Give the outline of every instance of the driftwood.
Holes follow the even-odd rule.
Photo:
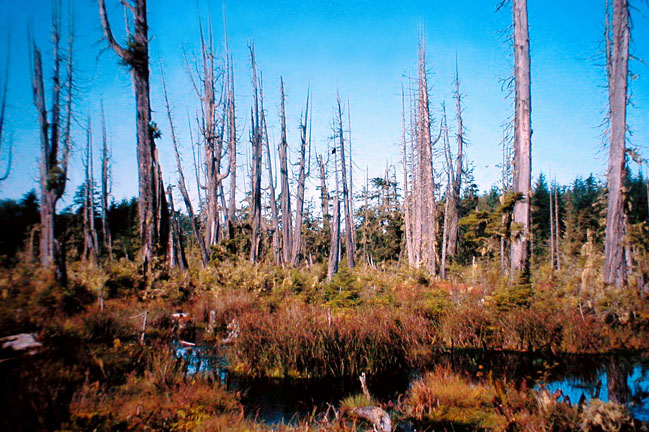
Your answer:
[[[26,351],[30,355],[34,355],[42,345],[41,343],[36,341],[34,334],[22,333],[1,338],[2,346],[3,349],[10,349],[16,351]]]
[[[361,418],[370,422],[373,426],[373,430],[376,432],[392,432],[392,425],[390,417],[388,413],[380,407],[372,406],[367,406],[365,407],[360,407],[354,408],[350,411],[351,415]],[[362,373],[360,377],[361,385],[363,393],[368,400],[372,399],[367,387],[365,373]]]

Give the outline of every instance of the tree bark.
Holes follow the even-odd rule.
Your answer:
[[[307,134],[307,127],[310,135],[309,116],[309,93],[307,92],[305,112],[301,118],[300,127],[300,136],[301,140],[297,191],[296,202],[296,214],[295,227],[293,231],[293,242],[291,260],[291,265],[296,266],[303,249],[302,232],[303,228],[305,184],[308,173],[306,169],[306,160],[307,140],[309,147],[309,156],[310,154],[310,146],[311,142],[310,138]]]
[[[249,48],[251,61],[253,90],[253,106],[251,114],[251,127],[252,161],[251,215],[252,227],[251,240],[250,261],[254,264],[258,262],[261,243],[261,171],[262,149],[262,128],[260,114],[259,96],[256,61],[254,51],[254,46],[250,43]]]
[[[58,9],[54,9],[52,23],[52,34],[54,43],[53,94],[51,104],[51,118],[48,122],[44,85],[41,52],[32,39],[31,61],[33,61],[32,78],[32,91],[39,122],[41,151],[40,170],[41,199],[40,204],[40,259],[42,268],[49,268],[53,265],[56,278],[60,283],[66,283],[64,244],[57,245],[55,238],[55,212],[57,202],[64,193],[67,179],[67,171],[71,148],[71,140],[70,131],[72,114],[73,82],[73,40],[72,23],[69,18],[67,58],[59,52],[61,34],[60,30],[61,22]],[[61,88],[61,61],[66,61],[67,69],[64,89]],[[65,105],[63,118],[61,118],[61,91],[65,92]],[[58,131],[63,121],[63,132]]]
[[[605,248],[604,281],[617,287],[621,287],[626,284],[627,274],[624,257],[623,238],[625,233],[624,220],[624,196],[623,192],[625,167],[626,112],[627,100],[629,46],[630,35],[628,0],[613,0],[612,39],[609,28],[607,4],[607,22],[606,26],[608,87],[609,109],[608,113],[610,138],[609,149],[608,184]]]
[[[274,264],[279,265],[283,264],[283,259],[280,236],[279,221],[279,212],[277,207],[277,203],[275,183],[275,178],[273,174],[273,159],[271,154],[265,114],[263,102],[263,90],[260,82],[260,98],[261,120],[263,132],[263,141],[267,157],[267,167],[269,178],[270,199],[269,199],[271,211],[271,219],[272,241]]]
[[[286,135],[285,93],[284,88],[283,78],[280,78],[280,89],[281,99],[280,106],[281,128],[281,139],[279,152],[280,160],[281,198],[281,213],[282,235],[282,262],[287,264],[291,262],[293,242],[292,241],[292,221],[290,192],[288,170],[288,147]]]
[[[528,281],[529,273],[530,202],[531,176],[531,101],[529,40],[527,10],[527,0],[514,0],[513,5],[514,35],[514,49],[515,109],[514,140],[514,179],[513,192],[522,194],[522,198],[515,203],[513,214],[513,222],[518,225],[520,233],[511,241],[510,256],[512,280],[520,278],[524,281]]]
[[[171,108],[169,103],[164,73],[161,73],[162,77],[163,91],[169,124],[171,137],[175,156],[178,174],[178,183],[190,221],[192,229],[200,251],[202,267],[206,267],[209,261],[209,253],[205,244],[204,238],[201,234],[199,229],[191,200],[187,189],[175,130]],[[169,193],[171,197],[171,191]]]
[[[331,231],[330,254],[328,268],[328,280],[331,280],[338,270],[340,259],[340,208],[339,185],[337,170],[336,168],[334,172],[336,189],[335,187],[333,210],[333,218],[331,226]],[[334,152],[334,167],[338,167],[338,155]]]
[[[345,144],[341,103],[339,95],[337,98],[337,136],[339,145],[338,149],[340,153],[340,166],[342,186],[342,191],[345,215],[345,237],[348,268],[353,268],[355,263],[355,250],[353,238],[353,233],[354,227],[353,216],[351,208],[351,202],[352,198],[348,189],[346,161],[345,154]]]
[[[110,151],[108,145],[107,132],[103,101],[101,103],[102,125],[102,176],[101,185],[102,221],[102,231],[103,245],[108,257],[111,262],[113,257],[112,252],[112,238],[108,218],[110,187]]]
[[[87,140],[85,162],[85,177],[84,194],[83,217],[84,239],[84,249],[83,256],[85,260],[90,260],[95,264],[97,261],[97,250],[98,246],[97,235],[94,222],[95,211],[94,210],[94,189],[93,168],[92,157],[93,159],[92,140],[92,125],[89,117],[88,121]]]
[[[135,5],[129,5],[129,9],[133,15],[134,31],[129,31],[130,36],[127,48],[122,47],[114,38],[106,11],[105,0],[98,0],[100,16],[105,38],[111,48],[130,68],[136,103],[137,149],[139,192],[138,204],[140,224],[142,266],[145,274],[149,275],[153,261],[154,255],[167,242],[161,227],[167,225],[167,221],[159,221],[160,216],[167,214],[164,190],[161,186],[162,181],[159,177],[159,168],[156,158],[156,148],[154,140],[155,128],[151,121],[150,96],[147,11],[146,0],[136,0]]]

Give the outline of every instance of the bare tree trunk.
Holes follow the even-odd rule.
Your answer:
[[[92,125],[89,117],[88,122],[87,139],[85,161],[85,181],[84,194],[83,217],[84,239],[84,249],[83,256],[85,260],[90,259],[93,263],[97,263],[97,247],[98,249],[97,235],[94,222],[95,211],[94,210],[94,189],[93,168],[92,157],[93,159],[92,140]]]
[[[628,0],[613,0],[612,37],[611,35],[608,14],[609,7],[607,3],[606,39],[607,43],[607,64],[609,107],[608,115],[610,136],[608,178],[607,215],[605,246],[604,281],[609,284],[614,284],[618,287],[625,285],[627,274],[624,259],[623,238],[625,233],[624,220],[624,196],[623,192],[625,167],[626,114],[627,98],[629,43],[630,38],[629,9]]]
[[[514,71],[515,87],[514,164],[514,192],[521,194],[521,199],[514,204],[513,221],[517,225],[520,232],[512,241],[510,253],[512,280],[522,277],[521,281],[527,281],[529,277],[529,252],[530,218],[531,162],[531,104],[529,40],[527,10],[527,0],[513,0],[514,34],[514,59],[515,67]]]
[[[282,234],[282,257],[283,263],[290,263],[292,254],[292,249],[293,245],[292,238],[292,224],[290,198],[290,192],[288,172],[288,147],[286,135],[285,95],[283,78],[280,78],[280,89],[281,97],[280,108],[281,126],[280,159],[281,198],[281,212]]]
[[[188,268],[180,226],[175,214],[173,200],[172,186],[170,184],[167,188],[167,199],[169,207],[169,235],[167,256],[170,269],[171,268],[178,268],[183,271]]]
[[[409,265],[413,265],[413,233],[411,220],[412,216],[412,197],[408,182],[409,168],[407,147],[405,113],[405,97],[402,85],[402,146],[403,156],[402,154],[404,193],[403,208],[405,227],[406,248],[408,256]],[[367,212],[367,196],[369,192],[366,179],[366,199],[365,206]]]
[[[226,94],[228,129],[228,142],[229,164],[230,181],[227,216],[227,221],[228,237],[232,238],[234,234],[234,229],[233,225],[235,221],[236,213],[236,189],[237,153],[237,141],[236,118],[235,96],[234,89],[234,73],[232,60],[228,55],[228,70],[226,82]]]
[[[263,131],[263,142],[265,147],[267,158],[267,166],[269,177],[270,201],[271,217],[272,242],[274,262],[275,265],[281,265],[283,262],[282,250],[281,246],[279,224],[279,212],[277,207],[277,203],[275,183],[275,178],[273,174],[273,159],[270,150],[269,139],[265,115],[263,100],[263,89],[260,87],[260,98],[261,120]]]
[[[103,99],[101,103],[102,125],[102,164],[101,197],[102,209],[102,229],[103,245],[105,250],[108,254],[109,260],[113,260],[112,249],[112,238],[108,218],[110,187],[110,151],[108,145]]]
[[[451,194],[451,202],[449,210],[449,226],[447,250],[448,256],[455,256],[457,252],[459,216],[458,211],[458,206],[460,198],[462,183],[462,179],[464,175],[464,133],[462,113],[463,112],[458,67],[456,58],[455,87],[457,129],[457,151],[455,163],[456,165],[452,181]]]
[[[551,267],[554,271],[556,262],[555,259],[555,252],[554,231],[555,233],[554,226],[554,206],[553,191],[553,187],[551,184],[549,197],[550,199],[550,235],[551,261]]]
[[[9,176],[11,170],[12,160],[12,147],[11,143],[9,144],[8,151],[4,148],[5,143],[4,142],[3,128],[5,120],[5,115],[7,103],[9,76],[10,54],[10,46],[11,48],[10,38],[8,38],[7,49],[6,67],[4,75],[0,81],[2,84],[2,100],[0,103],[0,155],[7,157],[7,164],[5,173],[0,176],[0,181],[6,180]]]
[[[40,234],[40,257],[42,267],[49,268],[54,264],[56,279],[61,283],[66,283],[64,244],[57,247],[54,234],[55,214],[56,204],[65,191],[68,164],[71,150],[71,139],[70,132],[72,113],[73,77],[73,36],[71,19],[69,19],[67,58],[59,52],[61,34],[60,30],[61,22],[58,9],[55,5],[52,21],[52,33],[54,44],[53,58],[54,58],[51,117],[48,122],[44,85],[41,54],[40,50],[32,39],[31,59],[33,63],[32,76],[32,87],[35,106],[37,110],[40,132],[41,155],[40,166],[41,199],[40,206],[41,225]],[[66,61],[67,69],[64,87],[62,90],[60,67],[62,61]],[[65,113],[61,114],[61,91],[65,91]],[[63,132],[58,131],[63,122]],[[62,155],[59,147],[62,142]]]
[[[452,212],[456,211],[456,205],[453,194],[453,184],[455,176],[454,171],[448,131],[446,112],[444,103],[442,107],[443,112],[442,116],[443,144],[446,162],[447,178],[447,184],[445,200],[445,206],[443,226],[440,271],[440,278],[446,279],[446,262],[450,231],[449,223],[452,217]]]
[[[251,114],[251,124],[252,164],[251,214],[252,226],[250,261],[254,264],[258,262],[261,243],[261,171],[262,149],[262,128],[260,114],[259,95],[256,63],[254,51],[254,47],[251,43],[249,46],[251,61],[253,88],[253,108]]]
[[[425,44],[422,39],[419,48],[419,64],[417,126],[417,139],[419,196],[421,227],[421,253],[420,257],[422,264],[434,275],[437,270],[436,239],[437,229],[434,175],[432,161],[432,152],[431,125],[427,79],[425,48]]]
[[[329,195],[326,182],[327,176],[326,164],[323,160],[323,156],[321,155],[317,157],[319,169],[321,187],[320,185],[321,210],[323,221],[323,228],[327,229],[326,228],[329,224],[330,215],[329,212]]]
[[[310,144],[311,146],[309,119],[309,93],[307,92],[305,112],[301,118],[300,127],[300,134],[301,139],[297,194],[296,201],[296,214],[295,227],[293,231],[293,242],[291,258],[291,265],[296,266],[303,249],[302,234],[303,227],[304,207],[305,181],[309,174],[306,169],[306,160],[307,140],[309,147],[309,158],[310,156]],[[309,133],[307,136],[307,127]]]
[[[328,280],[331,280],[338,270],[340,259],[340,245],[341,241],[340,236],[340,207],[339,186],[337,170],[338,164],[338,155],[334,152],[334,166],[337,169],[334,169],[335,183],[336,187],[334,196],[333,219],[331,226],[331,233],[330,254],[328,268]]]
[[[199,229],[191,200],[187,189],[176,135],[171,108],[169,103],[164,73],[161,71],[163,91],[169,124],[171,137],[175,155],[178,174],[178,183],[190,221],[195,238],[199,247],[202,266],[206,267],[209,261],[209,253]],[[171,194],[170,189],[168,194]]]
[[[561,221],[559,211],[558,188],[559,187],[555,187],[554,194],[554,199],[555,209],[554,213],[555,219],[555,245],[556,267],[559,272],[561,270],[560,249],[560,223]]]
[[[342,185],[342,192],[344,204],[345,216],[345,235],[347,259],[348,268],[353,268],[355,261],[355,251],[353,239],[353,229],[354,231],[353,215],[351,209],[351,199],[348,187],[347,179],[346,166],[344,134],[341,103],[339,95],[337,98],[337,137],[339,141],[340,161],[340,165]]]
[[[158,221],[160,216],[168,213],[166,209],[166,200],[164,196],[164,188],[159,188],[162,181],[159,177],[154,136],[157,132],[151,121],[149,71],[148,30],[146,0],[136,0],[134,4],[124,3],[124,7],[130,10],[134,23],[134,31],[129,31],[129,40],[127,49],[123,47],[115,40],[111,30],[104,0],[98,0],[100,16],[105,38],[109,45],[125,64],[130,66],[136,101],[137,148],[139,187],[139,210],[142,264],[144,272],[148,275],[151,269],[154,255],[159,247],[166,244],[164,233],[160,231],[162,226],[167,226],[167,221]]]

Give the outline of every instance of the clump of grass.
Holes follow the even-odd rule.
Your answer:
[[[432,371],[427,373],[420,379],[414,382],[409,390],[403,405],[406,415],[433,423],[447,423],[470,426],[479,428],[494,427],[502,423],[502,418],[496,414],[494,407],[494,401],[496,394],[493,389],[483,384],[471,382],[468,378],[454,373],[447,367],[438,367]]]

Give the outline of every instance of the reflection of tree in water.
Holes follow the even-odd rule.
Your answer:
[[[607,382],[609,397],[609,401],[622,404],[629,402],[630,398],[630,391],[627,378],[629,377],[632,370],[632,366],[628,359],[618,358],[612,358],[606,363]]]

